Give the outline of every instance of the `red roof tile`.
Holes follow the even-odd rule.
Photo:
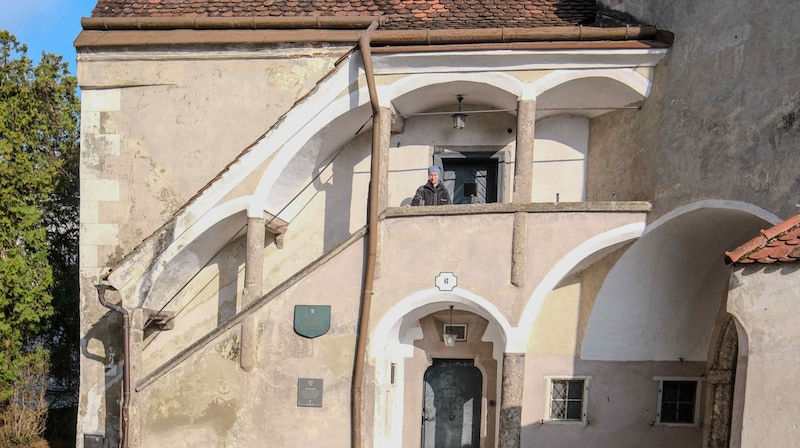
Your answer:
[[[732,251],[725,252],[727,261],[739,264],[759,263],[768,264],[779,262],[794,262],[800,260],[800,214],[766,230],[761,230],[760,235],[737,248]]]
[[[325,0],[230,0],[200,1],[196,0],[99,0],[92,13],[92,17],[201,17],[318,16],[374,16],[383,15],[389,19],[383,29],[459,29],[515,27],[568,26],[585,25],[593,22],[597,13],[596,0],[355,0],[347,1]]]

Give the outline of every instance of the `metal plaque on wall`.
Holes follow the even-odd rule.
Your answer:
[[[322,407],[323,389],[323,379],[305,378],[298,378],[297,401],[297,407]]]
[[[294,329],[297,334],[309,338],[314,338],[323,335],[328,332],[330,327],[331,309],[331,305],[296,305],[294,313]]]

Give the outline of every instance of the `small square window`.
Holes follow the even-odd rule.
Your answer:
[[[548,421],[581,422],[585,421],[585,403],[588,378],[551,378],[549,382],[549,408]]]
[[[455,341],[467,341],[467,324],[444,324],[443,334],[455,334],[456,336]]]
[[[694,378],[655,378],[660,381],[657,423],[662,424],[693,425],[697,424],[699,393],[700,389],[699,384],[699,380]]]

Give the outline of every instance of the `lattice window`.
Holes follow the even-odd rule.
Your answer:
[[[548,419],[552,421],[585,421],[586,414],[585,409],[585,402],[588,378],[550,378],[550,384],[549,415]]]
[[[658,411],[656,422],[660,424],[668,424],[691,425],[697,424],[698,420],[698,405],[700,386],[698,380],[693,378],[665,378],[660,379]]]

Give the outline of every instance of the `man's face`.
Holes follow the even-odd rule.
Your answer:
[[[432,186],[433,185],[434,186],[438,184],[439,176],[437,172],[432,172],[428,174],[428,179]]]

